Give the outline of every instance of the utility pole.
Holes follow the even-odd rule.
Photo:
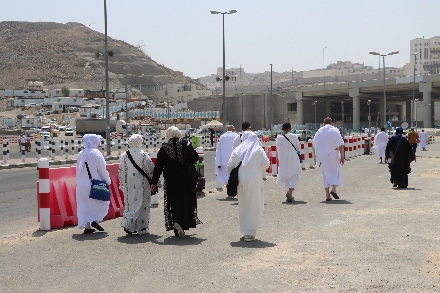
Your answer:
[[[110,91],[109,86],[108,63],[108,48],[107,27],[107,9],[106,0],[104,0],[104,6],[105,28],[105,71],[106,93],[106,145],[107,156],[111,156],[110,134],[110,116],[109,99],[109,95]]]

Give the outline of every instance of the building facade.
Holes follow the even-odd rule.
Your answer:
[[[413,76],[414,65],[416,75],[420,75],[424,76],[434,74],[440,74],[440,63],[439,65],[440,57],[440,36],[436,36],[429,39],[421,38],[417,38],[410,41],[410,66],[408,75]],[[413,54],[416,53],[416,55]]]

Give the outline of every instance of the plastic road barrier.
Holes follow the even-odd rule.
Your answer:
[[[37,182],[38,216],[40,223],[40,229],[49,230],[55,228],[61,228],[65,226],[77,225],[78,221],[77,215],[76,194],[76,166],[57,168],[49,168],[49,163],[47,158],[41,158],[38,163],[39,169],[39,181]],[[109,209],[105,219],[111,219],[122,216],[124,209],[124,202],[123,193],[119,188],[119,178],[118,173],[119,163],[114,164],[107,164],[106,168],[109,173],[111,180],[110,190],[111,194]],[[46,221],[49,216],[49,223]]]

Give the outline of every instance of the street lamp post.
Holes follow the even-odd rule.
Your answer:
[[[107,27],[107,9],[106,0],[104,0],[104,7],[105,29],[105,72],[106,94],[105,93],[106,100],[106,147],[107,155],[109,156],[111,155],[110,134],[110,118],[109,97],[109,84],[108,63],[108,48]]]
[[[369,127],[368,125],[369,130],[371,127],[371,123],[370,108],[371,100],[369,100],[368,99],[367,104],[369,108],[368,120],[369,124],[368,123]]]
[[[386,69],[385,62],[385,56],[398,54],[399,52],[400,51],[395,51],[387,54],[386,55],[375,52],[369,52],[369,54],[374,55],[382,56],[383,58],[383,86],[384,104],[383,119],[384,127],[388,128],[387,127],[386,118],[386,96],[385,77],[385,67]]]
[[[102,112],[102,116],[105,117],[104,108],[102,104],[103,96],[103,84],[105,80],[102,80],[101,83],[101,102]]]
[[[415,99],[415,126],[417,129],[417,117],[418,103],[419,99]]]
[[[414,113],[415,109],[415,74],[416,62],[417,52],[416,52],[411,55],[414,55],[414,59],[413,76],[413,86],[412,103],[412,107],[411,116]],[[411,117],[411,126],[414,127],[414,117]]]
[[[270,64],[271,68],[270,83],[271,84],[270,91],[270,108],[269,106],[270,112],[270,122],[269,124],[271,129],[273,130],[273,108],[273,88],[272,71],[273,66],[274,65]]]
[[[323,67],[324,71],[323,69],[324,75],[324,88],[325,86],[325,69],[326,71],[325,64],[325,49],[328,47],[324,47],[323,50]]]
[[[317,101],[315,101],[313,102],[314,108],[314,126],[313,128],[316,133],[316,107]]]
[[[238,12],[235,10],[231,10],[228,12],[209,11],[212,13],[210,14],[222,14],[223,24],[223,69],[222,80],[223,94],[222,92],[223,99],[223,103],[222,107],[223,111],[223,123],[226,124],[226,108],[225,89],[225,35],[224,22],[224,18],[225,14],[232,14]]]

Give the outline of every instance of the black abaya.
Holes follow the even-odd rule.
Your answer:
[[[406,138],[399,136],[395,135],[389,139],[386,148],[385,155],[390,162],[391,152],[395,152],[394,164],[389,164],[389,170],[391,174],[390,181],[399,188],[407,188],[408,184],[408,175],[411,171],[410,163],[415,159],[415,155],[412,149],[411,145]]]

